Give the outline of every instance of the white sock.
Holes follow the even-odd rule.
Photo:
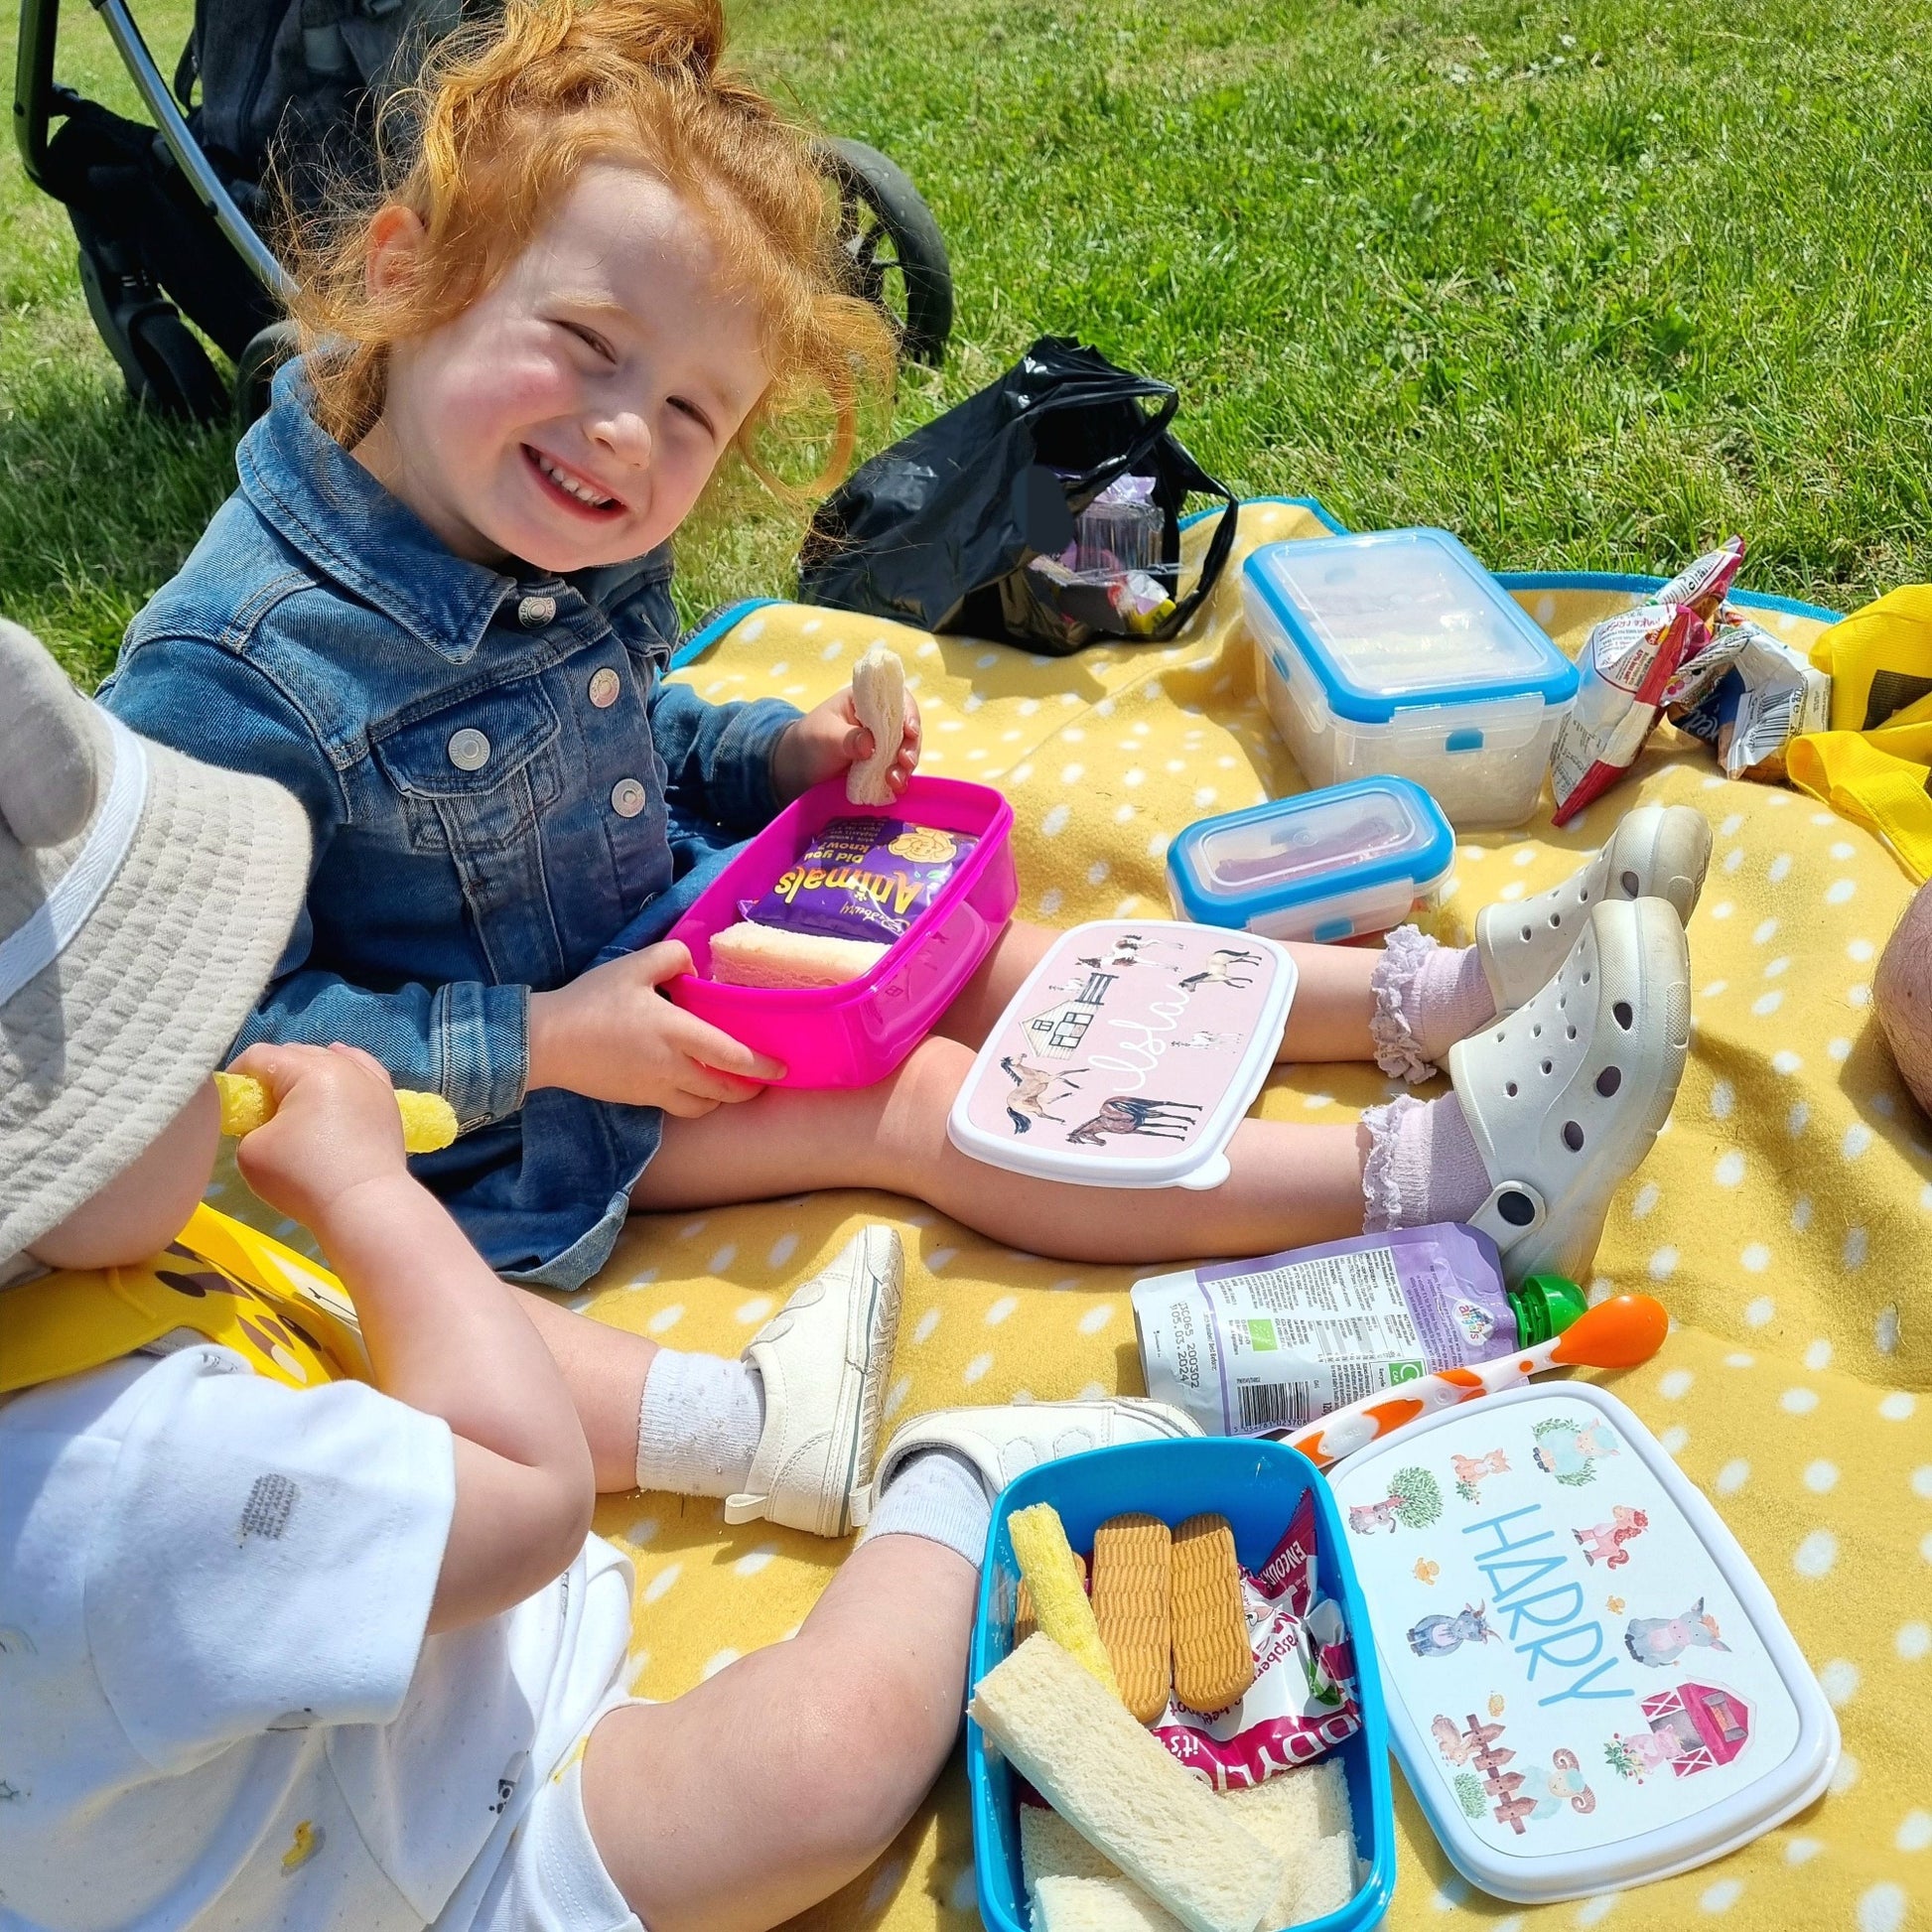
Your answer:
[[[895,1534],[924,1537],[956,1552],[976,1569],[982,1565],[993,1505],[977,1465],[953,1451],[935,1448],[910,1455],[896,1473],[881,1497],[860,1540]]]
[[[721,1499],[744,1490],[762,1428],[764,1412],[761,1378],[750,1362],[660,1348],[648,1369],[640,1406],[635,1476],[640,1489]]]

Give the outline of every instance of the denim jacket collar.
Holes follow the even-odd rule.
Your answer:
[[[392,620],[453,664],[474,656],[500,604],[518,589],[513,579],[458,556],[417,516],[316,423],[309,409],[310,386],[300,360],[285,366],[274,378],[271,410],[246,433],[236,454],[241,490],[252,505],[311,565]],[[380,572],[370,569],[370,559],[381,559]]]

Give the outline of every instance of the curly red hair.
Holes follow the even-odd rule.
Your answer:
[[[837,244],[837,198],[815,160],[810,137],[736,70],[721,64],[727,34],[721,0],[509,0],[499,20],[459,30],[431,53],[416,83],[391,97],[379,116],[377,184],[332,213],[291,226],[290,246],[300,290],[292,304],[312,377],[318,422],[346,446],[363,436],[382,409],[389,346],[433,332],[480,298],[506,269],[587,165],[606,161],[649,171],[701,210],[725,259],[757,300],[771,385],[737,436],[738,451],[765,483],[782,487],[753,450],[753,438],[782,408],[817,398],[829,405],[835,429],[820,485],[845,470],[856,438],[858,408],[869,382],[889,382],[896,343],[878,309],[848,293]],[[377,292],[366,276],[371,224],[383,207],[400,205],[415,213],[424,235],[407,272]]]

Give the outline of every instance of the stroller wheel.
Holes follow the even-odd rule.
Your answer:
[[[271,383],[278,368],[296,354],[300,340],[294,323],[284,319],[262,328],[250,339],[236,364],[233,386],[234,427],[238,437],[267,410]]]
[[[90,222],[75,211],[72,221],[79,244],[78,270],[87,305],[100,336],[121,370],[131,399],[164,415],[204,422],[218,421],[226,406],[220,381],[207,352],[127,246],[99,234]]]
[[[170,303],[158,302],[145,306],[129,319],[129,338],[148,382],[147,402],[162,413],[208,425],[223,420],[229,407],[225,388],[205,348]]]
[[[861,141],[839,138],[821,143],[821,159],[841,193],[839,242],[852,267],[857,292],[883,309],[899,333],[902,356],[934,367],[942,361],[953,319],[953,292],[948,253],[937,223],[907,174],[887,156]]]

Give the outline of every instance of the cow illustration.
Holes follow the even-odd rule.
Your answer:
[[[1181,1142],[1198,1124],[1199,1105],[1133,1096],[1114,1096],[1106,1100],[1097,1114],[1068,1132],[1066,1139],[1069,1145],[1100,1147],[1105,1137],[1136,1136]]]
[[[1440,1657],[1451,1654],[1465,1642],[1484,1642],[1501,1636],[1486,1624],[1486,1604],[1466,1605],[1454,1615],[1435,1614],[1424,1617],[1407,1632],[1412,1651],[1419,1657]]]
[[[1587,1562],[1592,1566],[1600,1562],[1607,1570],[1622,1567],[1629,1562],[1629,1553],[1623,1546],[1648,1528],[1648,1518],[1643,1510],[1614,1504],[1611,1521],[1596,1525],[1587,1530],[1573,1530],[1574,1539],[1583,1547]]]
[[[1627,1651],[1636,1662],[1659,1669],[1677,1663],[1689,1649],[1700,1646],[1726,1652],[1730,1647],[1722,1641],[1717,1619],[1706,1612],[1702,1596],[1688,1610],[1675,1617],[1633,1617],[1627,1625],[1625,1639]]]

